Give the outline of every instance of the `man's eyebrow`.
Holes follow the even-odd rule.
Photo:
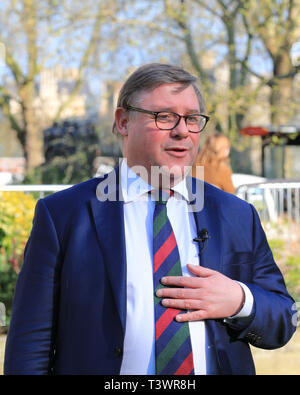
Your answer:
[[[169,107],[156,107],[158,108],[152,111],[159,112],[173,112],[178,113],[171,108]],[[187,114],[200,114],[200,110],[198,109],[188,109],[188,110],[184,112]]]

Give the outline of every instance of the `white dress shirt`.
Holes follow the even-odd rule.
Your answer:
[[[122,365],[120,374],[155,374],[155,329],[153,275],[153,216],[155,203],[147,193],[153,188],[139,177],[127,166],[126,162],[122,160],[121,169],[121,185],[124,203],[125,234],[127,269],[127,313]],[[187,269],[187,263],[199,266],[198,245],[192,241],[197,235],[196,226],[193,213],[188,210],[188,193],[186,184],[183,180],[173,188],[175,194],[167,200],[167,212],[177,241],[183,276],[192,276]],[[201,321],[189,322],[189,326],[193,353],[195,374],[206,374],[205,331],[205,322]],[[249,302],[249,291],[247,287],[246,302],[238,316],[249,316],[252,306],[253,300],[251,293]]]

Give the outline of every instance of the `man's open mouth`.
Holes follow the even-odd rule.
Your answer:
[[[172,147],[165,149],[168,151],[183,152],[187,150],[186,148],[176,147]]]

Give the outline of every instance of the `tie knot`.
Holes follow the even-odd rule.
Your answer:
[[[174,191],[172,190],[166,190],[158,189],[154,189],[149,192],[151,196],[152,200],[155,200],[156,204],[166,204],[169,198],[174,195]]]

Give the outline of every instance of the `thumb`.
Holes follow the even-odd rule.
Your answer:
[[[208,277],[214,274],[214,270],[206,268],[202,266],[187,264],[188,270],[195,275],[199,276],[200,277]]]

